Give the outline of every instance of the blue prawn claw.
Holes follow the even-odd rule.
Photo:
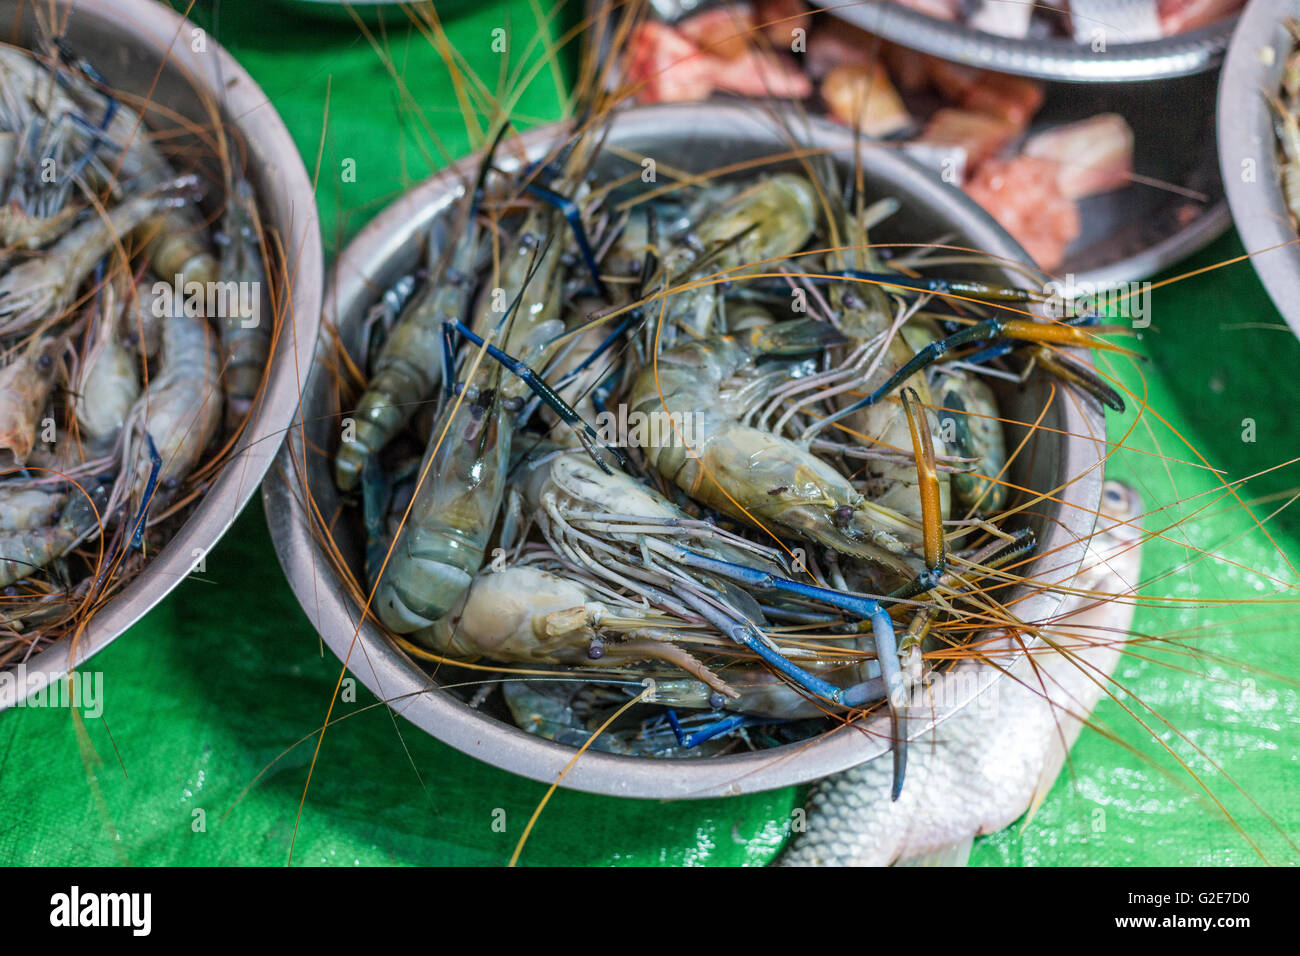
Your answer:
[[[599,437],[591,425],[584,421],[576,410],[567,402],[540,376],[524,362],[489,344],[458,320],[446,324],[449,330],[463,337],[478,347],[485,347],[487,355],[514,374],[567,425],[573,428],[584,448],[604,473],[611,475],[612,471],[603,454],[608,451],[622,465],[622,458],[616,450],[600,443]]]
[[[155,445],[152,435],[146,432],[145,436],[150,456],[151,466],[140,507],[133,521],[134,530],[131,543],[132,548],[138,549],[142,547],[146,513],[156,487],[158,477],[163,463]]]

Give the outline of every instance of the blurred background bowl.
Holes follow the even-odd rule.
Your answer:
[[[332,374],[334,337],[323,333],[315,365],[303,395],[300,426],[293,429],[263,490],[266,513],[280,562],[309,620],[351,672],[397,713],[449,745],[503,769],[544,782],[554,782],[576,752],[470,707],[388,640],[382,628],[351,599],[307,512],[329,521],[334,547],[361,581],[365,533],[338,517],[343,503],[333,481],[331,464],[343,416]],[[1080,565],[1099,502],[1105,431],[1101,412],[1088,401],[1057,400],[1043,413],[1047,385],[1034,377],[1023,387],[1000,383],[1003,414],[1018,421],[1042,420],[1008,479],[1026,488],[1057,489],[1055,497],[1024,512],[1045,556],[1026,570],[1040,584],[1012,598],[1022,620],[1045,620],[1055,613],[1061,598],[1049,585],[1070,579]],[[672,761],[587,752],[562,781],[564,786],[603,794],[653,798],[694,798],[763,790],[815,779],[877,757],[890,749],[886,717],[862,723],[865,734],[843,727],[801,744],[741,755]],[[326,287],[325,332],[336,329],[343,347],[356,354],[366,311],[393,282],[415,269],[430,222],[455,204],[479,160],[470,156],[409,192],[372,221],[343,252]],[[632,108],[614,117],[607,142],[627,155],[655,157],[662,166],[696,172],[788,151],[791,139],[762,108],[717,104],[680,104]],[[928,242],[943,234],[953,243],[975,247],[1007,262],[1006,282],[1028,284],[1014,264],[1028,262],[1025,252],[975,203],[892,149],[866,145],[861,155],[869,197],[895,195],[903,208],[871,232],[874,242]],[[918,736],[988,689],[1002,672],[972,664],[941,676],[934,698],[948,705],[908,728]],[[798,120],[802,143],[831,150],[845,169],[853,162],[851,133],[825,120]],[[531,160],[552,148],[564,126],[533,129],[518,142]],[[500,152],[496,165],[518,169],[520,149]],[[627,172],[627,160],[607,156],[606,175]],[[1012,427],[1009,448],[1025,436]]]
[[[277,233],[283,243],[291,288],[284,297],[283,327],[270,361],[263,392],[227,462],[169,541],[120,592],[91,617],[76,642],[64,637],[25,661],[26,686],[20,689],[11,681],[0,682],[0,711],[60,678],[125,632],[195,568],[247,504],[270,465],[298,406],[300,377],[305,376],[319,326],[323,262],[313,187],[295,146],[274,108],[248,74],[209,36],[200,44],[187,21],[153,0],[39,0],[42,12],[54,11],[66,25],[65,38],[73,50],[93,64],[116,90],[144,99],[201,127],[212,124],[200,95],[219,105],[221,119],[240,141],[246,175],[256,191],[264,227]],[[32,0],[0,0],[0,21],[14,25],[4,39],[30,47],[37,25]],[[208,211],[221,201],[221,190],[209,190],[204,206]],[[212,153],[196,136],[185,147]],[[197,166],[205,163],[190,152]],[[168,139],[169,148],[182,140]]]
[[[1081,232],[1069,245],[1056,273],[1100,288],[1147,279],[1211,243],[1229,229],[1231,218],[1220,176],[1212,109],[1218,82],[1216,56],[1196,70],[1174,71],[1160,77],[1164,82],[1070,82],[1052,72],[1043,84],[1044,101],[1025,129],[1025,137],[1107,112],[1122,115],[1134,133],[1134,180],[1124,186],[1077,200]],[[951,43],[923,47],[915,38],[928,35],[912,27],[936,25],[975,44],[1001,39],[930,18],[887,0],[872,0],[868,3],[815,5],[809,44],[816,44],[826,32],[835,33],[832,17],[857,25],[900,46],[950,60]],[[933,92],[915,92],[898,90],[911,114],[922,121],[940,107],[959,105]],[[654,14],[675,23],[710,5],[675,0],[653,0]],[[597,44],[608,57],[616,20],[627,8],[614,4],[604,35],[590,30],[585,42]],[[1002,69],[990,53],[972,54],[961,62],[989,69]],[[802,101],[810,112],[824,115],[827,105],[819,92]],[[1212,28],[1221,53],[1231,27],[1232,18]],[[592,24],[608,0],[586,0],[585,14]],[[1062,41],[1059,55],[1077,59],[1084,55],[1072,42]],[[888,35],[865,24],[884,23],[893,31]],[[289,0],[330,6],[335,0]],[[717,102],[735,102],[732,96],[714,93]],[[1040,73],[1019,71],[1038,78]]]
[[[816,4],[843,20],[900,45],[966,65],[1046,80],[1075,83],[1112,83],[1159,80],[1193,75],[1214,69],[1222,60],[1237,17],[1230,17],[1205,27],[1161,39],[1127,44],[1110,37],[1102,51],[1064,37],[1012,39],[974,30],[964,24],[937,19],[888,0],[867,0],[845,3],[834,0]]]
[[[1222,176],[1232,214],[1251,263],[1276,306],[1291,328],[1300,336],[1300,243],[1282,194],[1278,145],[1273,122],[1274,114],[1262,91],[1279,91],[1285,61],[1293,47],[1293,40],[1283,24],[1287,17],[1300,18],[1300,0],[1253,0],[1243,12],[1221,75],[1217,114],[1217,135]]]

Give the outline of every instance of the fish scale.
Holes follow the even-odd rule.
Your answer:
[[[1163,33],[1155,0],[1071,0],[1070,7],[1072,24],[1075,40],[1080,43],[1089,44],[1095,40],[1099,30],[1102,36],[1111,32],[1115,42],[1132,43],[1161,39]]]
[[[1081,666],[1056,653],[1034,652],[1032,661],[1024,655],[985,694],[910,745],[907,783],[897,801],[889,800],[894,771],[888,761],[873,760],[818,782],[809,797],[804,831],[796,835],[776,865],[887,865],[900,862],[966,864],[973,837],[1002,830],[1038,804],[1051,787],[1082,724],[1071,714],[1089,714],[1121,653],[1111,642],[1077,651]],[[1129,594],[1137,587],[1140,562],[1140,530],[1117,523],[1095,534],[1073,588],[1114,596]],[[1058,634],[1069,633],[1069,648],[1093,634],[1106,642],[1129,632],[1134,604],[1112,600],[1101,602],[1071,595],[1053,629]],[[1142,511],[1137,492],[1117,482],[1106,482],[1102,514],[1116,521],[1133,521]]]

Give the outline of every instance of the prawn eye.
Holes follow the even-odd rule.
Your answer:
[[[833,512],[833,519],[837,526],[841,528],[847,527],[853,516],[854,510],[852,506],[846,505],[841,505]]]
[[[1107,488],[1104,495],[1107,502],[1113,504],[1120,504],[1124,498],[1117,489],[1111,488]]]
[[[47,371],[53,366],[53,360],[51,356],[47,354],[43,354],[38,357],[36,364],[37,368],[41,371]]]
[[[721,693],[715,692],[708,697],[708,704],[712,710],[721,710],[725,702],[725,701]]]
[[[178,478],[173,476],[165,479],[161,482],[163,488],[168,491],[174,490],[179,486],[180,482]]]

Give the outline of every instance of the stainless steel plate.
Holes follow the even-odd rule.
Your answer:
[[[73,48],[96,65],[119,88],[173,111],[201,127],[210,122],[196,91],[219,105],[222,118],[247,144],[246,170],[258,194],[263,222],[282,236],[293,286],[286,325],[271,361],[263,400],[252,413],[233,456],[172,539],[120,593],[92,617],[73,649],[71,638],[59,641],[26,661],[27,692],[35,692],[92,656],[128,629],[180,582],[225,532],[255,492],[297,410],[300,376],[305,374],[318,329],[323,266],[314,192],[296,148],[267,97],[233,59],[209,39],[205,52],[192,52],[185,20],[153,0],[40,0],[40,6],[68,18],[66,35]],[[29,43],[35,24],[32,0],[0,0],[0,22],[16,25],[6,40]],[[15,682],[0,682],[0,711],[15,704],[21,696]]]
[[[1109,40],[1101,51],[1066,38],[1012,39],[973,30],[962,24],[938,20],[887,0],[865,0],[845,2],[833,0],[816,4],[839,18],[895,43],[949,60],[995,71],[1070,83],[1109,83],[1166,79],[1210,71],[1222,61],[1236,17],[1184,34],[1158,40],[1128,44]]]
[[[1282,70],[1292,42],[1282,23],[1287,16],[1300,18],[1300,0],[1253,0],[1243,13],[1222,73],[1218,104],[1218,139],[1223,178],[1235,222],[1251,262],[1275,305],[1292,329],[1300,335],[1300,244],[1287,212],[1279,180],[1279,161],[1271,111],[1261,91],[1280,89]]]
[[[1214,141],[1214,111],[1216,76],[1212,73],[1176,78],[1160,84],[1074,85],[1050,84],[1043,109],[1036,118],[1031,131],[1107,112],[1121,113],[1134,130],[1134,169],[1140,179],[1126,187],[1086,199],[1080,203],[1081,235],[1068,249],[1060,273],[1071,273],[1096,284],[1142,280],[1204,247],[1226,231],[1231,222]]]
[[[324,362],[331,346],[326,335],[304,393],[301,416],[263,490],[266,512],[281,564],[310,621],[354,675],[398,713],[453,747],[507,770],[545,782],[554,782],[574,756],[574,749],[532,735],[469,707],[388,641],[371,617],[365,620],[308,524],[305,497],[309,490],[318,514],[337,515],[340,503],[328,457],[337,446],[341,417],[336,391]],[[887,716],[798,745],[713,759],[667,761],[587,752],[562,782],[566,787],[613,795],[659,798],[693,798],[750,792],[807,781],[859,764],[889,750]],[[1055,497],[1030,511],[1043,556],[1026,572],[1042,583],[1015,603],[1017,614],[1026,621],[1043,621],[1054,615],[1062,599],[1047,586],[1074,577],[1099,505],[1105,429],[1101,413],[1088,401],[1054,401],[1009,480],[1025,487],[1058,490]],[[356,349],[366,311],[382,291],[415,266],[421,253],[418,237],[457,199],[478,161],[472,156],[411,191],[371,222],[343,253],[326,288],[325,321],[336,326],[345,348]],[[698,172],[789,150],[789,136],[762,110],[718,103],[633,108],[614,118],[608,142],[633,154],[658,158],[661,167]],[[861,156],[869,193],[897,197],[903,209],[873,231],[873,242],[927,242],[942,234],[1011,262],[1025,262],[1023,251],[977,206],[892,149],[868,146]],[[971,663],[941,677],[934,697],[945,705],[908,729],[918,736],[992,686],[1002,672]],[[1047,383],[1033,378],[1025,389],[1006,384],[1000,394],[1003,411],[1015,420],[1032,421],[1042,412]],[[798,127],[805,144],[832,149],[843,164],[852,163],[852,139],[843,128],[815,119]],[[354,569],[362,565],[363,536],[345,522],[332,522],[335,546]],[[531,160],[543,155],[560,134],[555,126],[528,133],[520,144]],[[606,174],[627,173],[627,161],[610,159]],[[1021,283],[1020,273],[1007,269],[1007,282]]]

